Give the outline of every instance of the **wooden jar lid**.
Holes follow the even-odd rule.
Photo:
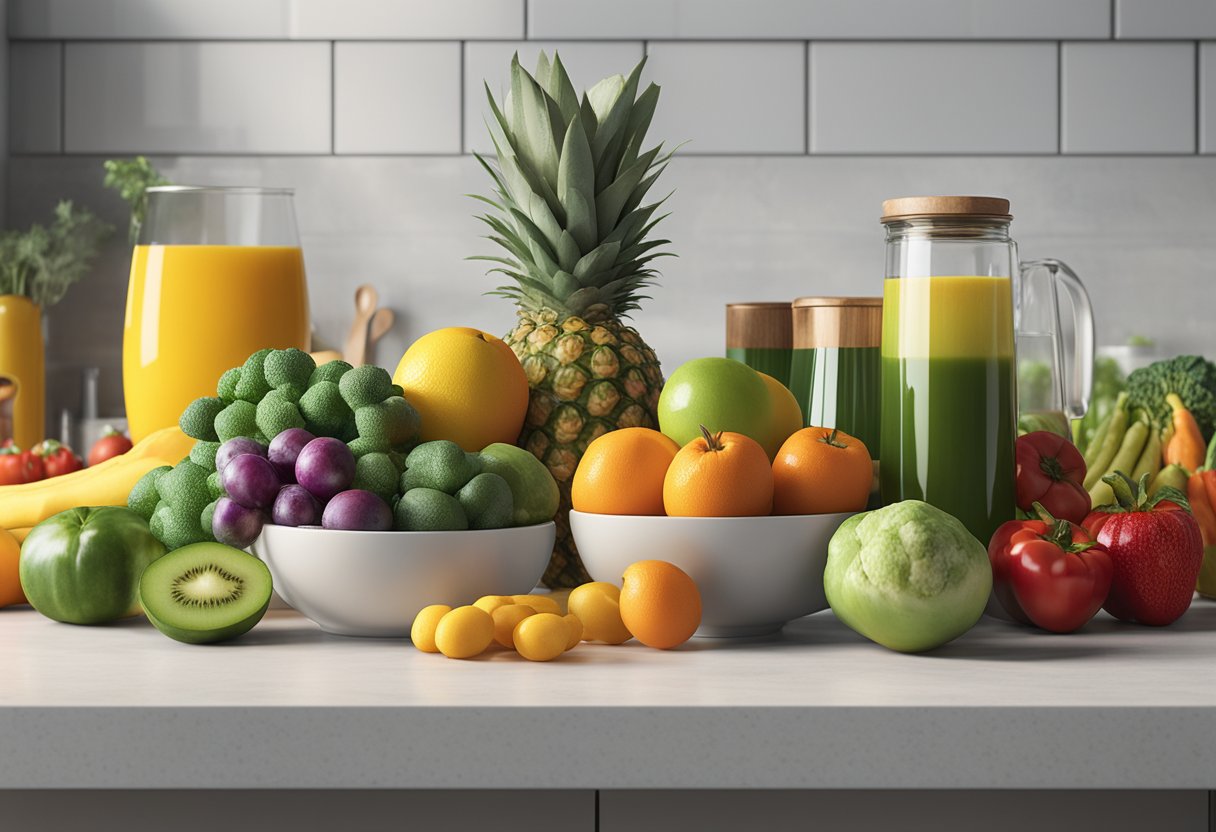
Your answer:
[[[760,348],[789,349],[792,344],[793,326],[790,302],[749,302],[726,304],[726,347],[731,348]]]
[[[804,297],[793,301],[793,348],[798,349],[825,347],[877,347],[881,345],[882,315],[882,297]]]
[[[1012,219],[1009,200],[1003,198],[979,196],[917,196],[888,199],[883,202],[881,222],[885,223],[890,222],[918,218],[951,217],[970,217],[1008,221]]]

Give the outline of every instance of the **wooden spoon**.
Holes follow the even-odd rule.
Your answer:
[[[358,287],[355,294],[355,317],[345,343],[343,351],[345,360],[353,366],[361,366],[366,363],[368,339],[368,325],[378,306],[378,291],[368,283]]]
[[[394,326],[395,316],[392,310],[388,308],[378,308],[372,318],[370,325],[370,332],[368,338],[368,353],[374,355],[374,344],[383,337]]]

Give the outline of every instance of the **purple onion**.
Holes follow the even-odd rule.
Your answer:
[[[297,458],[295,469],[296,481],[323,503],[351,486],[354,478],[356,463],[352,453],[346,444],[335,438],[321,437],[310,441],[300,452]]]
[[[251,454],[257,456],[264,457],[268,454],[266,448],[255,440],[245,437],[235,437],[222,444],[216,454],[216,470],[222,473],[227,464],[236,457],[243,454]]]
[[[274,524],[284,526],[318,525],[321,521],[322,505],[307,489],[299,485],[293,484],[282,487],[273,504],[272,519]]]
[[[220,484],[229,497],[246,508],[253,509],[267,509],[272,506],[281,486],[278,476],[270,462],[264,457],[251,454],[243,454],[233,458],[225,467],[220,475]]]
[[[244,549],[251,545],[261,533],[265,519],[264,513],[257,509],[246,508],[235,501],[223,496],[217,502],[212,522],[212,531],[217,541],[236,548]]]
[[[288,484],[296,482],[295,469],[296,462],[301,450],[316,437],[303,428],[289,428],[276,435],[270,443],[267,455],[283,483]]]
[[[393,520],[391,509],[381,498],[369,491],[357,489],[340,492],[328,502],[323,513],[322,526],[327,529],[334,529],[368,531],[386,531],[391,529]]]

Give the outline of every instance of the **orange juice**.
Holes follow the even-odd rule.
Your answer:
[[[215,395],[217,381],[225,370],[243,363],[250,354],[262,348],[310,348],[309,310],[302,254],[298,247],[278,246],[178,245],[137,245],[134,250],[124,322],[123,363],[124,392],[131,439],[138,441],[153,431],[177,423],[182,411],[195,397]]]

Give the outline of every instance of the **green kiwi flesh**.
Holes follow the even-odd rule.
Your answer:
[[[200,644],[228,640],[244,634],[260,621],[269,604],[272,588],[271,574],[262,561],[240,550],[218,543],[198,543],[179,548],[153,561],[144,571],[140,581],[139,596],[145,615],[156,628],[169,637],[185,643]]]

